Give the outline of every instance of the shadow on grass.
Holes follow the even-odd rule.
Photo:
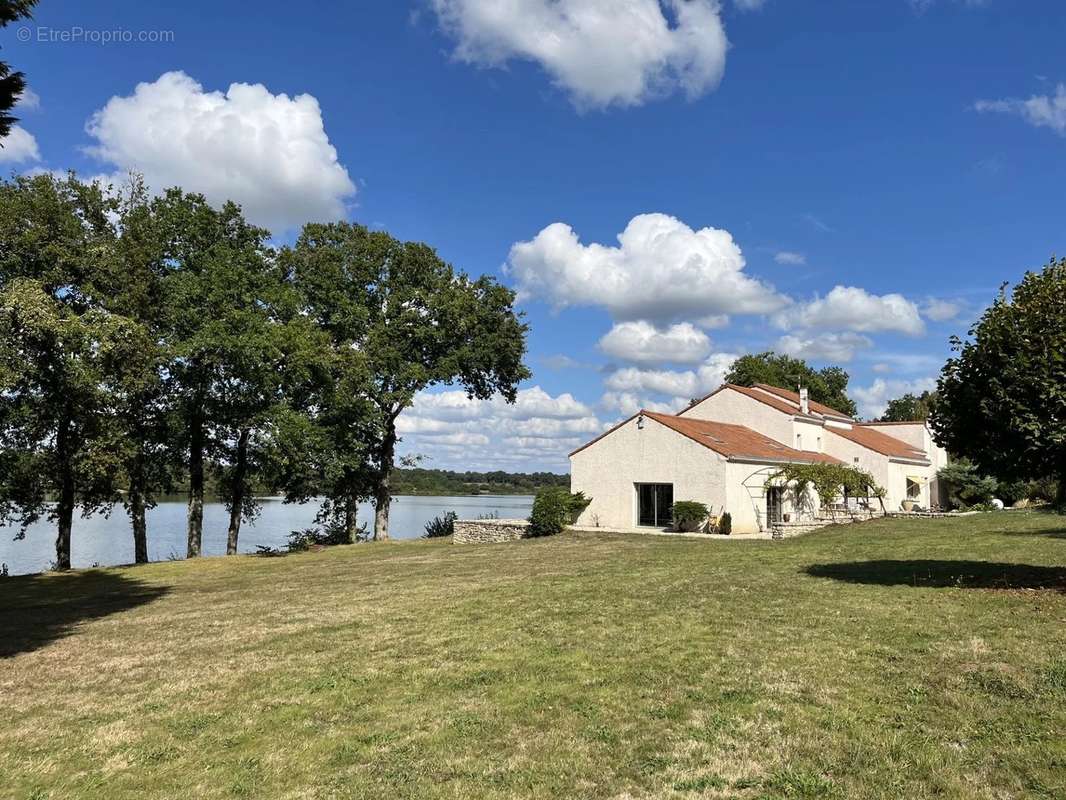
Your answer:
[[[73,633],[80,623],[128,610],[151,602],[168,593],[168,587],[151,586],[120,574],[100,571],[88,571],[59,575],[37,575],[10,577],[0,580],[0,658],[7,658],[23,652],[30,652]]]
[[[1052,590],[1066,593],[1066,567],[1051,567],[1022,564],[956,560],[874,560],[868,561],[809,565],[805,570],[808,575],[853,583],[888,586],[945,587],[984,589],[1031,589]]]
[[[1060,528],[1062,529],[1044,530],[1020,531],[1004,531],[1003,533],[1008,536],[1035,536],[1058,539],[1066,539],[1066,528]]]

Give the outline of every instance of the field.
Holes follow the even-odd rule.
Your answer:
[[[1066,798],[1066,516],[999,513],[954,520],[879,521],[831,529],[786,542],[711,542],[655,537],[576,534],[504,545],[456,547],[449,540],[355,546],[280,558],[242,557],[0,580],[0,796],[21,798],[788,798]]]

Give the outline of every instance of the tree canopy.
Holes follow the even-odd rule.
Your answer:
[[[923,391],[918,395],[907,393],[900,397],[890,400],[884,413],[878,420],[883,422],[925,421],[930,417],[936,406],[938,399],[937,391]]]
[[[853,418],[857,413],[857,407],[847,394],[849,375],[844,369],[836,366],[828,366],[818,370],[811,367],[804,360],[768,351],[761,353],[742,356],[734,363],[726,377],[727,382],[747,386],[763,383],[793,391],[802,386],[808,389],[810,399],[835,409]]]
[[[1051,474],[1060,480],[1060,496],[1066,489],[1066,259],[1051,262],[1039,272],[1028,272],[1010,294],[1003,285],[997,298],[968,333],[968,339],[952,338],[953,347],[957,354],[943,368],[938,385],[939,400],[930,421],[938,442],[953,454],[969,458],[981,472],[1002,479],[1037,479]]]
[[[0,61],[0,147],[4,146],[2,141],[10,132],[11,128],[18,120],[9,113],[15,107],[25,90],[25,75],[21,72],[12,70],[8,62]],[[0,0],[0,29],[17,20],[30,17],[37,0]]]

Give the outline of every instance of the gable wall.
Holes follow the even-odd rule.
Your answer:
[[[742,425],[790,447],[795,446],[792,416],[727,387],[684,412],[683,416],[694,418]]]
[[[726,503],[726,459],[713,451],[647,417],[642,431],[637,428],[637,420],[633,419],[598,441],[571,456],[571,490],[583,492],[593,500],[578,520],[577,524],[626,529],[636,527],[636,483],[673,483],[675,500],[695,500],[719,509]]]

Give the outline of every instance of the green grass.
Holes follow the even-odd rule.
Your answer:
[[[952,520],[881,521],[833,529],[785,542],[704,542],[690,539],[582,534],[493,546],[455,546],[449,540],[349,547],[276,559],[247,557],[0,580],[0,796],[24,798],[568,798],[1062,798],[1066,789],[1066,517],[1003,513]]]

